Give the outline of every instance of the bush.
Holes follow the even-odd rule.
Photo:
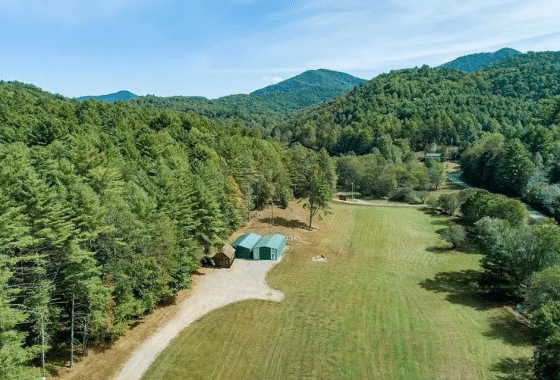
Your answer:
[[[528,212],[524,204],[517,200],[509,198],[499,194],[493,194],[485,190],[475,190],[467,194],[460,208],[465,220],[470,224],[474,224],[482,218],[487,217],[496,218],[506,220],[513,226],[517,226],[526,224],[528,217]]]
[[[547,380],[556,380],[560,379],[560,331],[557,332],[540,343],[535,349],[535,374],[538,379]]]
[[[453,216],[457,210],[460,206],[460,200],[457,193],[446,193],[440,195],[439,200],[439,207],[447,214]]]
[[[418,198],[415,193],[411,188],[406,187],[404,188],[398,188],[393,192],[390,194],[389,199],[393,201],[398,201],[407,203],[412,204],[418,204],[422,203]]]
[[[427,191],[418,191],[416,192],[416,196],[422,203],[426,204],[427,200],[430,196],[430,193]]]
[[[465,241],[466,235],[465,229],[460,225],[454,224],[453,225],[445,229],[441,232],[441,236],[448,242],[452,244],[452,249],[454,249],[461,245]]]

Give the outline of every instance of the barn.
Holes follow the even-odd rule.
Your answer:
[[[252,252],[256,244],[261,240],[261,236],[253,233],[248,233],[240,236],[231,243],[231,245],[235,250],[235,258],[239,258],[250,259],[254,257]]]
[[[253,259],[268,260],[277,260],[281,257],[286,244],[286,236],[278,234],[273,234],[262,237],[258,242],[253,249]]]

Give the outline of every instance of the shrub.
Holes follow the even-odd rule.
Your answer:
[[[411,204],[418,204],[422,203],[417,197],[415,193],[411,188],[405,187],[403,188],[398,188],[393,192],[390,194],[389,199],[393,201],[397,201],[404,202]]]
[[[465,241],[466,235],[465,229],[460,225],[454,224],[453,225],[445,229],[441,232],[441,236],[448,242],[452,244],[452,249],[454,249],[461,245]]]

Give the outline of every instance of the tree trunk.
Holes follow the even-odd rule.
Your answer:
[[[313,207],[313,203],[315,203],[311,200],[310,199],[309,206],[310,215],[309,220],[309,229],[312,229],[312,221],[314,213]]]
[[[45,337],[45,328],[44,317],[41,313],[40,317],[41,321],[41,337],[42,351],[41,355],[42,369],[43,377],[45,377],[45,346],[46,342]]]
[[[76,295],[72,294],[72,299],[71,320],[71,353],[70,364],[70,368],[72,368],[74,363],[74,335],[75,315],[75,296]]]

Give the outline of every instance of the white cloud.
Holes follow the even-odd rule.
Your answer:
[[[283,80],[282,77],[277,76],[273,77],[270,77],[266,76],[261,78],[263,79],[261,80],[268,82],[270,82],[274,84],[281,82]]]
[[[529,45],[534,41],[540,47],[546,44],[543,39],[548,41],[548,50],[556,50],[560,42],[560,36],[554,34],[560,31],[560,9],[555,0],[478,0],[466,2],[462,0],[434,0],[411,2],[407,0],[394,0],[369,2],[357,1],[312,0],[302,3],[283,12],[272,14],[271,18],[278,27],[250,37],[238,45],[245,43],[259,53],[252,61],[262,69],[270,67],[299,67],[300,71],[322,67],[343,71],[369,70],[378,73],[388,67],[399,68],[425,64],[436,65],[455,58],[460,55],[484,51],[492,51],[506,46],[518,49],[533,50]]]

